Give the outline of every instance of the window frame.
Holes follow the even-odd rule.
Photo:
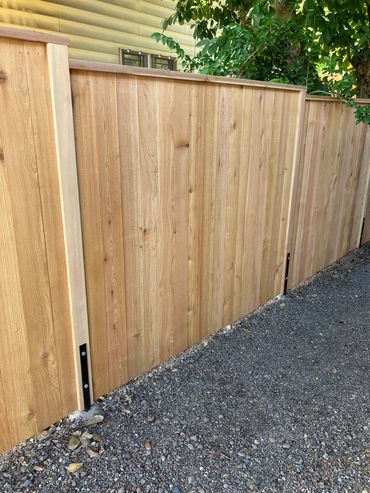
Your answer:
[[[160,70],[177,71],[177,60],[175,57],[158,54],[149,53],[142,51],[133,50],[126,48],[119,48],[119,61],[120,65],[125,66],[137,67],[144,68],[155,68],[155,60],[163,60],[167,61],[169,66],[168,69],[164,68],[157,68],[155,69]],[[143,65],[132,65],[124,63],[124,56],[127,55],[136,55],[142,58]]]
[[[149,61],[148,54],[142,51],[138,51],[124,48],[119,48],[119,61],[121,65],[126,66],[145,68],[149,68]],[[132,65],[123,63],[124,61],[124,56],[126,55],[134,55],[138,56],[142,59],[143,63],[143,65]]]
[[[163,70],[176,71],[177,69],[177,62],[176,58],[169,56],[165,56],[158,54],[152,54],[150,55],[151,59],[151,64],[150,64],[152,68],[156,68],[153,63],[153,60],[157,60],[155,59],[161,60],[165,60],[169,62],[171,62],[172,66],[167,69],[163,68],[158,68],[159,70]]]

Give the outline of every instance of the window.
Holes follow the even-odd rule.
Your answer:
[[[120,49],[120,61],[122,65],[132,66],[139,67],[148,67],[148,61],[147,54],[140,52],[133,51]]]
[[[170,57],[154,54],[150,54],[131,50],[127,49],[119,49],[120,59],[120,63],[127,66],[142,67],[152,68],[166,70],[176,70],[176,58]]]
[[[174,58],[170,57],[166,57],[158,55],[151,55],[151,65],[152,67],[157,69],[172,70],[176,70],[176,61]]]

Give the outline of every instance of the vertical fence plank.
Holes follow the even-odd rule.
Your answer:
[[[204,179],[203,168],[203,148],[200,147],[201,135],[204,129],[204,124],[202,117],[205,107],[205,95],[206,89],[204,85],[199,84],[198,89],[191,92],[191,134],[189,146],[190,148],[189,179],[189,203],[188,207],[189,215],[189,228],[188,233],[189,237],[188,278],[188,323],[187,331],[189,344],[194,344],[200,340],[200,315],[199,304],[201,285],[201,272],[199,267],[201,260],[202,218],[199,212],[203,209],[203,183]]]
[[[126,267],[126,277],[125,281],[127,316],[127,337],[126,341],[128,356],[128,375],[130,379],[141,373],[145,365],[143,361],[145,357],[143,326],[144,322],[144,305],[142,301],[144,296],[143,285],[145,281],[143,277],[143,249],[142,232],[144,228],[142,206],[141,189],[140,154],[139,140],[140,136],[139,129],[138,92],[137,82],[136,78],[130,78],[126,81],[117,78],[118,123],[121,161],[123,156],[125,165],[121,167],[121,184],[125,263]],[[83,134],[83,126],[78,130]]]
[[[241,313],[246,313],[247,308],[250,300],[243,295],[243,289],[242,284],[244,277],[244,273],[243,264],[247,246],[245,242],[245,219],[247,212],[247,206],[246,208],[248,193],[250,168],[251,164],[250,157],[253,121],[248,115],[253,114],[253,90],[249,88],[242,91],[241,103],[242,113],[240,122],[241,130],[241,137],[239,145],[240,149],[240,159],[238,154],[237,156],[238,160],[236,164],[240,168],[237,189],[235,196],[230,196],[230,207],[234,210],[234,214],[236,218],[235,225],[235,241],[234,276],[232,288],[230,295],[233,301],[232,320],[238,319]],[[223,320],[226,326],[227,321]]]
[[[158,113],[166,107],[166,101],[159,92],[157,83],[146,79],[139,79],[138,84],[139,143],[140,169],[141,203],[143,225],[141,230],[143,261],[143,295],[144,325],[140,328],[143,332],[143,353],[141,363],[142,367],[141,372],[146,371],[159,363],[160,346],[159,327],[159,305],[157,296],[159,280],[159,176],[158,149],[161,139],[166,138],[159,128],[158,123]]]
[[[173,188],[173,196],[175,212],[174,232],[175,237],[174,242],[174,308],[173,355],[189,347],[188,330],[184,330],[187,325],[188,318],[189,292],[187,288],[189,281],[188,263],[189,259],[189,196],[189,173],[190,163],[196,150],[191,148],[192,144],[192,93],[185,84],[175,86],[175,94],[173,107],[183,125],[173,127],[174,137],[174,161],[178,165],[174,167]],[[165,168],[162,172],[168,172]]]
[[[55,146],[59,178],[66,256],[71,319],[73,338],[76,393],[78,397],[78,406],[81,410],[84,406],[82,374],[80,364],[80,345],[87,344],[89,368],[91,374],[89,338],[86,299],[81,227],[79,194],[77,176],[71,93],[67,47],[62,45],[47,44],[47,52],[51,90],[51,98],[55,138]],[[90,378],[90,400],[93,395]]]
[[[301,91],[299,98],[295,140],[294,148],[293,167],[291,186],[289,197],[289,203],[286,217],[287,225],[287,233],[285,246],[283,263],[284,267],[284,277],[281,291],[283,291],[285,286],[287,287],[285,276],[289,267],[287,264],[288,260],[287,256],[289,255],[289,263],[291,260],[293,244],[294,225],[300,212],[300,205],[298,200],[300,187],[302,184],[302,177],[305,170],[301,164],[303,153],[303,143],[304,135],[307,130],[305,126],[306,98],[306,91]]]

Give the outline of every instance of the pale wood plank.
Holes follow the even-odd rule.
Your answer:
[[[259,240],[261,245],[255,247],[259,252],[257,259],[259,265],[258,272],[259,283],[258,290],[258,296],[255,302],[259,305],[263,304],[274,296],[274,272],[269,269],[269,261],[273,262],[273,244],[276,244],[276,236],[273,235],[274,223],[280,223],[278,215],[280,209],[275,209],[277,175],[282,166],[286,165],[285,160],[280,162],[276,149],[276,141],[277,119],[279,115],[275,112],[280,109],[277,103],[279,96],[275,91],[266,91],[264,98],[263,126],[264,124],[263,138],[266,142],[262,144],[264,149],[260,165],[262,170],[258,203],[254,206],[260,209],[259,228],[261,235]],[[281,139],[280,145],[285,149],[287,140],[284,134]],[[287,111],[288,117],[290,120],[290,111]]]
[[[235,264],[234,275],[234,283],[232,295],[233,299],[233,320],[239,319],[242,314],[247,313],[247,308],[250,303],[249,297],[249,292],[244,292],[242,286],[244,275],[243,263],[245,254],[245,217],[248,211],[246,206],[247,202],[249,186],[251,162],[250,157],[251,148],[252,130],[254,123],[250,115],[253,115],[253,89],[244,89],[241,101],[241,106],[243,110],[241,126],[240,153],[240,169],[237,194],[232,201],[237,201],[236,222]]]
[[[225,225],[225,247],[224,280],[223,313],[222,322],[224,326],[235,320],[233,307],[240,295],[239,293],[234,293],[234,283],[236,272],[236,256],[237,242],[238,220],[238,195],[243,155],[241,147],[241,142],[243,142],[243,128],[244,122],[243,113],[246,109],[244,107],[244,98],[245,90],[242,88],[236,88],[232,91],[228,124],[230,126],[229,131],[228,151],[229,155],[228,175],[225,179],[227,187],[227,199]]]
[[[270,100],[267,104],[267,108],[271,114],[267,115],[268,128],[266,128],[267,138],[270,142],[268,153],[267,174],[265,179],[265,183],[268,188],[266,191],[266,212],[264,224],[260,280],[261,278],[260,300],[267,300],[273,297],[276,289],[275,284],[276,283],[275,276],[276,265],[280,263],[282,259],[278,258],[279,252],[279,232],[280,228],[284,230],[284,224],[281,224],[280,218],[283,194],[278,192],[283,186],[285,159],[285,155],[288,144],[288,140],[285,134],[285,129],[289,127],[290,112],[285,111],[285,115],[289,115],[285,120],[285,125],[281,125],[281,119],[285,109],[287,111],[285,93],[279,93],[271,91]]]
[[[140,167],[138,94],[137,81],[135,77],[127,80],[117,79],[118,130],[119,134],[120,153],[122,157],[121,178],[124,245],[126,305],[128,365],[128,377],[133,378],[140,374],[145,366],[143,361],[145,357],[144,336],[144,313],[143,238],[144,223],[143,219],[141,193],[141,176]]]
[[[124,230],[122,208],[123,200],[121,186],[121,162],[118,127],[117,86],[116,78],[113,74],[100,79],[100,83],[97,87],[96,97],[101,99],[102,116],[97,118],[99,130],[104,138],[99,173],[102,186],[100,190],[103,209],[102,213],[106,278],[105,282],[106,296],[108,352],[107,356],[108,364],[109,388],[114,388],[120,386],[124,382],[128,380],[126,306],[125,277],[124,246],[123,238]],[[102,350],[97,348],[96,360]]]
[[[287,233],[283,264],[284,271],[281,290],[283,291],[285,283],[285,272],[288,252],[290,255],[290,262],[293,254],[293,246],[296,218],[300,208],[299,199],[299,191],[300,179],[302,176],[302,158],[305,130],[307,131],[307,127],[305,127],[305,123],[306,109],[307,105],[306,100],[307,96],[306,91],[302,91],[299,96],[298,106],[294,149],[292,177],[289,198],[287,214],[285,219],[287,222]],[[288,279],[288,286],[289,284],[289,277]]]
[[[202,210],[198,212],[202,215],[200,273],[200,287],[199,310],[200,311],[199,326],[200,334],[201,338],[208,336],[211,332],[211,324],[213,305],[213,278],[214,274],[213,269],[214,255],[215,215],[216,187],[217,167],[219,162],[218,148],[213,144],[217,142],[218,134],[218,123],[220,116],[219,112],[220,96],[220,88],[216,86],[208,89],[205,94],[204,113],[200,116],[202,129],[201,140],[199,144],[202,150],[203,192]],[[209,118],[210,113],[214,115],[212,119]]]
[[[159,242],[160,246],[159,269],[160,274],[158,300],[160,315],[159,321],[160,353],[161,360],[165,359],[187,347],[188,343],[187,325],[188,307],[188,247],[189,181],[188,161],[190,154],[190,118],[188,106],[190,102],[188,85],[181,84],[176,86],[170,81],[158,87],[159,97],[163,111],[158,113],[158,125],[163,135],[158,144],[159,188]],[[177,118],[181,120],[182,126],[176,125]]]
[[[158,152],[157,144],[160,139],[161,131],[158,125],[158,111],[166,101],[159,99],[158,84],[141,78],[138,82],[139,146],[139,155],[141,199],[141,204],[143,227],[141,232],[142,238],[143,262],[143,287],[144,323],[141,329],[143,333],[143,353],[141,357],[141,373],[158,364],[160,360],[159,335],[159,306],[157,298],[159,274],[158,270],[159,249],[159,228],[158,221],[159,209]]]
[[[209,309],[209,320],[210,326],[208,330],[210,333],[219,328],[223,328],[224,312],[224,299],[225,283],[224,279],[225,265],[226,232],[227,210],[227,202],[228,196],[227,192],[231,125],[230,126],[231,114],[232,91],[225,87],[220,86],[217,133],[217,148],[215,176],[214,215],[214,226],[213,249],[214,252],[213,263],[211,267],[212,283],[211,289],[212,291],[211,305]]]
[[[189,244],[188,267],[188,341],[191,346],[201,339],[200,328],[200,292],[201,286],[200,282],[201,268],[202,220],[203,198],[203,182],[204,178],[203,171],[204,166],[203,153],[203,149],[200,145],[203,128],[203,120],[200,118],[204,111],[205,105],[205,97],[206,89],[203,83],[192,87],[191,101],[190,105],[191,121],[191,132],[189,146],[190,151],[189,182]]]
[[[174,232],[175,238],[174,242],[175,254],[174,285],[174,355],[190,345],[188,332],[189,278],[188,266],[189,256],[189,197],[190,178],[189,171],[191,166],[190,162],[196,149],[191,149],[192,141],[192,125],[194,121],[192,110],[192,94],[196,88],[192,85],[181,84],[175,87],[174,104],[175,110],[172,114],[172,123],[174,135],[175,154],[172,165],[174,169],[174,189],[173,193],[175,201],[175,227]],[[181,125],[176,124],[181,120]]]
[[[271,266],[275,273],[274,281],[275,287],[275,295],[282,292],[285,279],[285,273],[287,249],[287,244],[289,237],[290,212],[293,207],[294,201],[294,191],[297,167],[296,162],[300,144],[299,134],[302,117],[302,104],[304,104],[302,93],[297,94],[292,99],[289,94],[285,93],[284,109],[281,115],[281,121],[284,122],[286,113],[290,115],[286,126],[285,143],[285,147],[281,146],[279,150],[279,160],[283,161],[280,169],[281,175],[281,185],[278,183],[275,194],[281,195],[281,199],[276,205],[277,210],[279,210],[279,218],[276,231],[277,242],[276,249],[276,256],[275,260]]]
[[[65,46],[47,44],[47,56],[51,91],[50,96],[52,104],[56,157],[59,180],[67,266],[67,279],[69,291],[70,309],[70,315],[72,326],[72,340],[74,359],[74,376],[76,383],[75,392],[77,396],[77,404],[80,409],[84,408],[79,346],[83,344],[87,344],[90,375],[91,370],[85,282],[83,255],[78,183],[72,108],[71,91],[67,49]],[[59,339],[59,345],[67,344],[66,350],[70,353],[70,338],[65,333],[63,339]],[[50,229],[52,230],[53,220],[55,225],[55,218],[50,217]],[[50,176],[44,178],[48,184],[51,180]],[[92,400],[93,390],[90,384],[90,395]],[[55,258],[55,270],[59,259]],[[35,106],[37,101],[35,96],[34,101]],[[66,381],[66,375],[61,380]],[[46,197],[46,202],[51,198]],[[63,333],[61,328],[58,333]],[[41,114],[38,118],[41,122]]]
[[[175,284],[176,280],[175,273],[176,253],[175,249],[176,213],[175,180],[175,149],[174,124],[172,116],[177,109],[174,104],[174,94],[175,88],[172,80],[158,85],[158,105],[162,106],[158,114],[158,126],[161,130],[158,140],[158,197],[159,215],[158,219],[159,225],[158,233],[159,243],[159,251],[158,266],[159,270],[158,295],[152,302],[159,304],[158,336],[160,340],[160,357],[163,361],[174,354],[174,341],[175,335],[174,331],[175,317]],[[179,119],[185,115],[178,115]]]
[[[266,143],[263,136],[264,128],[263,116],[265,109],[265,101],[263,92],[253,91],[251,113],[253,116],[248,160],[249,162],[244,219],[243,258],[241,269],[241,294],[242,298],[241,305],[241,313],[247,313],[253,310],[258,302],[260,285],[259,271],[262,242],[264,210],[264,203],[258,202],[264,200],[264,196],[260,196],[260,187],[263,187],[263,177],[265,172],[263,148]]]

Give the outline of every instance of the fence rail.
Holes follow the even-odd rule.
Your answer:
[[[308,97],[301,87],[137,69],[74,61],[69,68],[64,37],[33,37],[32,31],[0,29],[0,106],[0,311],[0,450],[6,449],[45,428],[74,409],[128,381],[283,292],[288,271],[288,287],[295,286],[359,245],[370,240],[369,182],[370,160],[370,129],[355,124],[351,110],[339,101]],[[87,357],[83,372],[80,365],[86,351]]]

